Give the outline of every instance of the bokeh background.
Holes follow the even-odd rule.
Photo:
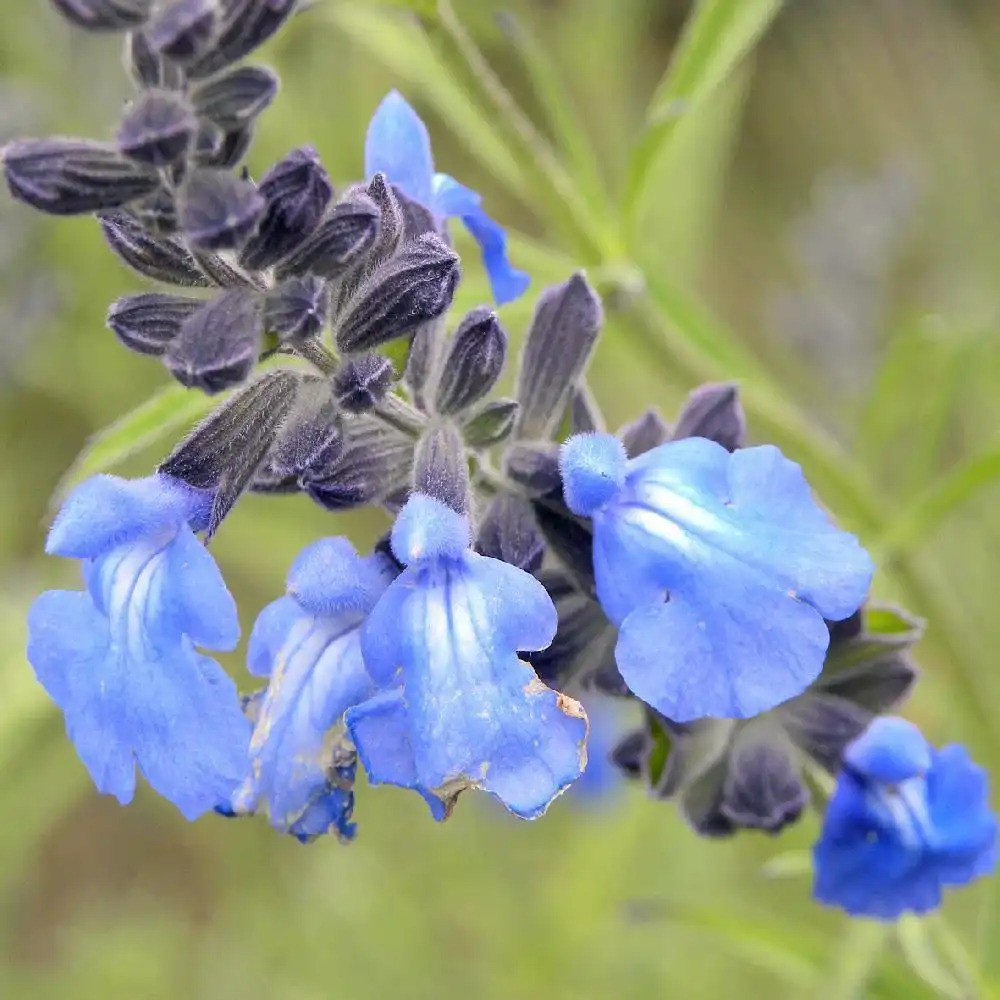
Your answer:
[[[294,145],[311,141],[341,183],[360,175],[365,122],[389,87],[401,88],[429,122],[439,165],[486,195],[489,207],[515,230],[515,256],[542,288],[582,266],[606,294],[608,325],[592,369],[592,385],[613,427],[655,402],[669,415],[698,380],[734,377],[742,383],[755,440],[775,440],[803,464],[831,507],[879,556],[878,596],[901,602],[930,621],[918,654],[926,675],[907,712],[939,743],[957,738],[1000,774],[1000,398],[1000,8],[994,0],[789,0],[757,44],[703,100],[660,102],[668,131],[624,224],[619,210],[652,95],[668,68],[691,4],[681,0],[454,0],[453,7],[535,129],[558,149],[572,192],[559,199],[527,153],[436,37],[420,31],[400,1],[318,0],[261,53],[284,77],[248,162],[256,174]],[[964,987],[925,954],[812,905],[802,861],[818,827],[812,816],[784,837],[702,842],[664,805],[629,787],[591,806],[564,796],[539,823],[517,823],[483,797],[467,796],[448,824],[433,825],[419,800],[387,788],[359,790],[359,839],[347,849],[330,840],[303,847],[257,822],[207,818],[192,826],[144,788],[129,810],[96,795],[23,656],[25,608],[43,587],[74,584],[75,569],[41,556],[51,494],[89,437],[168,382],[157,364],[124,352],[103,325],[108,302],[140,285],[104,248],[93,220],[45,220],[0,195],[0,998],[43,1000],[499,998],[916,998],[938,996],[1000,996],[1000,894],[987,882],[948,899],[945,917],[982,983]],[[42,0],[4,0],[0,26],[0,142],[26,133],[107,136],[127,94],[116,40],[73,33]],[[280,590],[293,554],[320,535],[347,533],[363,544],[386,526],[376,516],[325,514],[302,500],[249,498],[227,522],[214,547],[247,625]],[[474,255],[468,255],[459,308],[488,298]],[[170,433],[122,467],[141,474],[170,447]],[[531,297],[502,311],[515,339],[530,318]]]

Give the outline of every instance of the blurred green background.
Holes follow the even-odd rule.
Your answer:
[[[994,0],[719,0],[702,5],[701,33],[677,47],[691,4],[680,0],[455,0],[450,5],[524,116],[505,117],[462,60],[463,36],[447,21],[423,32],[405,9],[418,3],[320,0],[263,51],[284,81],[248,161],[256,174],[297,143],[313,142],[338,182],[359,176],[366,120],[389,87],[400,88],[429,122],[439,166],[484,193],[491,211],[515,229],[514,258],[534,274],[534,291],[582,266],[606,294],[607,325],[591,380],[613,427],[655,402],[669,415],[698,380],[739,378],[756,440],[775,440],[802,463],[830,506],[878,554],[878,596],[902,602],[930,621],[918,653],[926,675],[908,711],[936,741],[963,740],[981,762],[1000,772],[1000,613],[1000,398],[1000,9]],[[517,823],[484,797],[466,796],[448,824],[434,825],[416,798],[390,789],[360,789],[356,843],[303,846],[273,834],[263,821],[184,820],[144,788],[129,810],[96,795],[23,656],[25,608],[43,587],[75,584],[75,568],[41,556],[50,495],[87,438],[168,382],[156,364],[124,352],[103,325],[108,302],[140,285],[104,248],[93,220],[45,220],[2,198],[0,223],[0,997],[96,1000],[386,998],[800,998],[1000,996],[1000,895],[985,883],[950,897],[944,911],[956,941],[951,957],[924,949],[914,928],[903,944],[810,903],[808,875],[795,872],[818,827],[811,816],[778,842],[750,835],[728,842],[698,841],[669,807],[629,789],[595,809],[561,798],[540,823]],[[73,33],[42,0],[4,0],[0,41],[0,141],[26,134],[108,135],[127,92],[116,40]],[[248,498],[213,546],[248,625],[279,591],[292,556],[316,536],[346,532],[363,543],[386,526],[376,516],[324,514],[304,500]],[[475,256],[469,253],[458,308],[488,298]],[[140,474],[170,447],[169,435],[122,467]],[[515,338],[529,319],[532,296],[502,313]],[[968,983],[952,967],[973,964]]]

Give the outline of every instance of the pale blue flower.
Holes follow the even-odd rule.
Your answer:
[[[68,733],[99,790],[127,804],[134,795],[136,763],[152,786],[191,819],[227,800],[245,772],[249,727],[243,716],[235,685],[215,661],[197,652],[196,645],[218,650],[234,649],[240,635],[236,609],[214,561],[193,533],[206,524],[212,497],[170,477],[157,475],[132,482],[104,475],[86,481],[69,496],[50,531],[47,552],[82,560],[87,592],[49,591],[40,596],[29,611],[28,656],[42,685],[64,713]]]
[[[483,211],[480,196],[448,175],[435,172],[429,135],[424,123],[398,91],[391,91],[376,110],[368,129],[365,147],[365,169],[367,178],[381,173],[406,196],[426,208],[441,220],[459,217],[479,245],[497,304],[513,301],[525,292],[531,280],[526,274],[513,268],[507,258],[506,235],[504,229]]]
[[[996,864],[997,821],[989,809],[986,771],[972,763],[963,746],[949,745],[939,751],[928,744],[915,726],[899,718],[881,717],[846,750],[843,770],[826,812],[821,837],[813,852],[816,872],[814,894],[818,901],[842,908],[852,915],[893,921],[906,912],[921,914],[938,908],[945,888],[962,885],[993,872]]]
[[[395,575],[391,560],[380,554],[361,558],[345,538],[324,539],[306,548],[293,564],[288,579],[288,594],[265,608],[254,627],[248,649],[248,667],[252,674],[268,678],[268,686],[252,707],[254,729],[250,747],[250,774],[235,796],[233,806],[237,812],[250,812],[263,798],[273,827],[306,840],[332,830],[345,840],[353,836],[354,826],[349,822],[353,805],[354,752],[344,738],[343,712],[375,694],[376,689],[365,668],[360,645],[360,630],[366,616]]]
[[[620,443],[608,434],[571,437],[562,450],[561,463],[566,501],[574,513],[593,518],[593,557],[598,597],[607,615],[620,630],[616,651],[617,666],[632,692],[669,718],[681,723],[708,716],[744,718],[759,714],[804,691],[820,673],[830,636],[824,618],[835,621],[848,617],[863,603],[873,573],[872,561],[853,536],[834,527],[814,499],[799,467],[770,445],[731,452],[711,441],[696,437],[667,443],[629,461]]]
[[[362,627],[362,648],[367,669],[375,682],[389,690],[373,703],[348,711],[347,723],[361,760],[372,781],[429,789],[447,804],[465,787],[479,787],[497,796],[513,813],[529,819],[540,815],[555,796],[579,776],[585,764],[586,719],[579,704],[543,686],[529,665],[518,658],[518,651],[545,648],[556,630],[556,612],[542,585],[530,575],[506,563],[478,555],[470,549],[469,521],[437,501],[416,493],[399,514],[391,537],[394,554],[406,567],[386,591]]]

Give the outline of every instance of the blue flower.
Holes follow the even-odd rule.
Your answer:
[[[620,443],[608,434],[571,437],[562,450],[561,464],[566,502],[575,513],[593,518],[593,556],[598,598],[608,616],[620,629],[615,655],[622,675],[633,692],[668,718],[681,723],[708,716],[746,718],[768,710],[805,690],[821,671],[830,635],[823,618],[835,621],[849,617],[864,601],[873,571],[871,560],[853,536],[834,527],[813,499],[800,468],[770,445],[731,452],[708,439],[690,438],[661,445],[630,461]]]
[[[387,556],[376,554],[362,559],[345,538],[321,539],[303,551],[293,565],[288,578],[288,594],[263,610],[250,637],[247,666],[252,674],[269,678],[267,688],[248,708],[255,725],[250,746],[250,774],[232,800],[236,812],[249,812],[263,798],[273,827],[306,840],[333,830],[344,840],[352,838],[355,826],[349,822],[353,806],[354,750],[344,738],[343,717],[345,710],[373,696],[377,690],[366,670],[360,648],[360,629],[367,615],[394,576],[395,570]]]
[[[905,912],[925,913],[940,906],[943,888],[966,884],[993,871],[996,863],[997,820],[989,810],[986,772],[971,761],[963,746],[949,745],[939,751],[929,745],[915,726],[899,718],[885,717],[875,720],[865,734],[847,748],[843,770],[827,810],[820,839],[814,850],[815,879],[814,895],[818,901],[842,908],[852,915],[893,921]]]
[[[362,628],[362,649],[369,674],[386,690],[378,699],[347,712],[347,723],[361,760],[372,781],[423,787],[448,803],[465,787],[479,787],[495,795],[514,813],[525,818],[539,817],[553,798],[579,776],[585,765],[586,718],[579,704],[544,686],[516,651],[545,648],[556,630],[556,611],[540,582],[514,566],[470,551],[469,521],[437,501],[416,493],[399,513],[392,535],[393,553],[407,567],[388,588]]]
[[[623,775],[612,759],[612,754],[624,734],[627,715],[622,701],[595,693],[581,699],[586,711],[589,726],[586,768],[578,781],[574,783],[571,789],[572,796],[578,801],[584,801],[589,804],[605,802],[623,787]]]
[[[486,215],[481,206],[481,196],[445,174],[435,173],[429,136],[425,125],[413,109],[397,91],[391,91],[377,108],[368,128],[365,147],[365,172],[369,178],[380,172],[407,197],[422,205],[441,219],[460,218],[480,247],[495,299],[499,305],[515,300],[525,292],[531,280],[526,274],[513,268],[507,259],[506,234],[502,227]]]
[[[135,481],[98,475],[72,492],[56,519],[48,539],[47,552],[82,560],[87,592],[49,591],[39,597],[29,612],[28,656],[42,685],[64,713],[69,735],[99,790],[127,804],[134,795],[136,762],[151,785],[191,820],[227,800],[245,773],[249,727],[243,716],[235,686],[215,661],[197,652],[195,644],[220,651],[234,648],[240,636],[236,608],[216,565],[194,533],[207,523],[212,497],[170,477],[158,475]]]

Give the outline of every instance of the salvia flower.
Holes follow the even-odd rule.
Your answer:
[[[480,247],[495,299],[500,305],[512,301],[526,292],[530,279],[526,274],[513,268],[508,261],[505,229],[484,213],[479,195],[446,174],[435,172],[429,136],[426,127],[414,110],[397,91],[391,91],[379,105],[369,125],[365,147],[365,172],[370,179],[380,172],[408,198],[427,208],[442,221],[448,218],[460,218]]]
[[[556,612],[542,585],[528,574],[508,564],[471,551],[469,520],[432,498],[415,493],[398,515],[392,534],[393,553],[406,568],[388,588],[362,627],[362,647],[366,668],[379,686],[399,688],[375,704],[348,711],[347,722],[363,765],[372,781],[422,786],[448,801],[465,787],[479,787],[498,797],[511,812],[528,819],[541,815],[551,800],[580,775],[585,765],[586,718],[579,704],[544,686],[517,651],[538,649],[550,643],[556,628]],[[405,774],[406,759],[401,737],[406,737],[412,756],[411,773]]]
[[[565,499],[573,513],[593,518],[593,557],[598,597],[606,614],[620,629],[615,655],[623,677],[634,694],[668,717],[680,723],[707,716],[743,718],[758,714],[802,692],[819,674],[830,637],[824,619],[837,620],[849,617],[863,603],[873,572],[871,560],[853,536],[834,527],[812,497],[800,468],[770,445],[731,452],[708,439],[690,438],[661,445],[629,461],[619,440],[605,433],[572,437],[563,448],[561,461]]]
[[[875,606],[830,626],[831,641],[821,675],[806,692],[751,720],[706,719],[680,724],[647,709],[645,725],[624,738],[614,753],[620,767],[631,777],[642,777],[654,797],[674,800],[686,821],[702,836],[727,836],[748,828],[775,835],[799,817],[810,799],[804,771],[815,765],[832,774],[839,773],[845,747],[863,733],[876,715],[895,710],[910,693],[919,672],[908,656],[908,648],[920,638],[921,624],[893,608]]]
[[[396,573],[390,559],[378,553],[362,559],[344,538],[321,539],[303,551],[293,565],[288,578],[288,594],[265,608],[252,631],[247,655],[249,672],[269,679],[262,697],[252,706],[255,725],[250,745],[250,773],[234,798],[235,812],[250,812],[262,798],[274,828],[306,838],[333,830],[344,840],[353,836],[354,826],[349,821],[353,804],[354,750],[342,739],[344,711],[375,694],[375,687],[366,670],[360,647],[360,630],[366,616]]]
[[[99,790],[127,804],[134,796],[136,763],[152,786],[191,820],[227,800],[244,775],[249,731],[234,684],[215,661],[197,651],[196,645],[223,651],[234,648],[240,635],[236,609],[215,563],[193,532],[206,524],[212,497],[168,476],[156,475],[133,482],[102,475],[86,481],[70,495],[51,528],[46,551],[82,561],[87,591],[46,591],[30,609],[28,656],[42,685],[63,711],[69,735]]]
[[[992,872],[996,864],[997,821],[989,809],[987,777],[983,769],[972,763],[965,748],[954,744],[937,751],[911,723],[899,718],[887,717],[876,720],[866,732],[846,749],[843,769],[826,812],[821,837],[814,850],[816,876],[814,894],[818,901],[841,908],[853,915],[891,921],[908,912],[921,914],[938,908],[946,887],[963,885]]]

